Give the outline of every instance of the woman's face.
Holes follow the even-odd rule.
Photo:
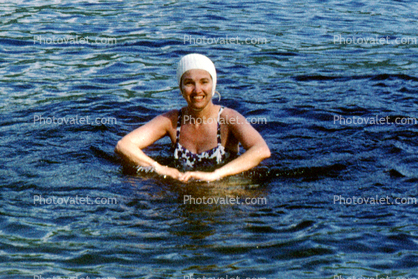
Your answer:
[[[181,79],[181,84],[180,86],[182,94],[185,99],[190,107],[195,110],[200,110],[206,107],[212,100],[212,92],[213,82],[211,76],[207,71],[199,69],[193,69],[184,73]]]

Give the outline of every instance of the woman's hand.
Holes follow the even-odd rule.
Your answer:
[[[181,180],[181,176],[183,175],[185,175],[175,168],[172,168],[167,166],[163,166],[159,164],[156,162],[154,162],[152,166],[154,167],[154,171],[158,174],[165,177],[168,176],[172,178],[177,180]]]
[[[218,180],[221,178],[216,171],[212,172],[192,171],[188,172],[187,172],[181,175],[179,180],[186,182],[191,179],[193,178],[194,179],[204,181],[209,181],[207,182]]]

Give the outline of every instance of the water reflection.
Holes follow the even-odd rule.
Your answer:
[[[244,225],[243,221],[258,208],[264,208],[268,206],[269,190],[265,185],[261,185],[254,179],[243,176],[236,176],[209,183],[205,182],[194,182],[184,183],[156,176],[152,174],[129,175],[128,181],[134,190],[129,205],[142,208],[144,204],[153,209],[154,214],[162,218],[163,222],[170,224],[170,233],[176,236],[191,239],[206,239],[222,232],[222,228],[227,225],[228,230],[235,227],[237,231]]]

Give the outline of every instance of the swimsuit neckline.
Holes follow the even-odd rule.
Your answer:
[[[212,151],[217,150],[215,149],[219,148],[219,144],[215,147],[214,147],[211,149],[205,151],[199,152],[201,153],[196,153],[189,150],[183,146],[178,142],[176,142],[176,145],[180,146],[182,149],[188,153],[192,154],[193,155],[198,155],[196,156],[202,155],[206,153],[210,153]]]
[[[180,132],[182,121],[182,112],[183,111],[179,110],[178,121],[176,131],[176,142],[174,148],[174,158],[177,165],[184,169],[189,169],[189,170],[199,168],[213,167],[224,163],[226,159],[230,157],[230,154],[225,149],[221,142],[220,115],[224,107],[221,107],[218,112],[217,129],[217,146],[213,148],[199,153],[195,153],[183,147],[179,142],[180,136]]]
[[[196,153],[189,150],[182,145],[180,143],[180,136],[182,120],[182,112],[181,108],[179,111],[178,120],[176,131],[176,147],[177,145],[179,146],[188,153],[192,154],[193,155],[203,155],[212,151],[214,151],[219,148],[224,148],[221,143],[221,133],[219,119],[220,121],[220,116],[224,108],[224,107],[221,106],[218,113],[217,120],[217,146],[202,152]]]

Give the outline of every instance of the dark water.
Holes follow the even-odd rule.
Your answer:
[[[385,198],[392,203],[397,199],[418,198],[417,124],[396,124],[395,120],[417,117],[417,43],[396,44],[396,40],[416,39],[418,3],[411,1],[209,1],[17,1],[0,2],[0,182],[0,278],[74,277],[155,278],[223,277],[258,278],[323,278],[372,277],[405,278],[418,276],[418,251],[417,204],[369,204],[357,205],[334,202],[336,198]],[[191,52],[200,52],[212,58],[218,69],[221,103],[253,118],[264,117],[269,123],[254,125],[270,146],[273,156],[253,171],[214,183],[177,183],[148,174],[136,175],[125,169],[113,149],[119,138],[160,113],[185,105],[176,88],[175,69],[180,56]],[[186,195],[217,198],[232,197],[265,199],[266,204],[192,205],[182,202]],[[40,204],[36,198],[83,198],[116,199],[117,204]],[[114,119],[118,122],[90,125],[79,123],[44,124],[34,121],[40,117],[71,120],[76,117]],[[90,41],[116,38],[114,44],[47,44],[54,38],[88,37]],[[170,162],[169,142],[166,138],[146,151],[162,162]],[[338,115],[346,119],[387,118],[389,123],[348,125],[333,120]],[[339,44],[338,39],[354,38],[384,38],[385,44]],[[241,44],[193,44],[186,40],[220,39],[238,37]],[[43,45],[35,40],[44,38]]]

